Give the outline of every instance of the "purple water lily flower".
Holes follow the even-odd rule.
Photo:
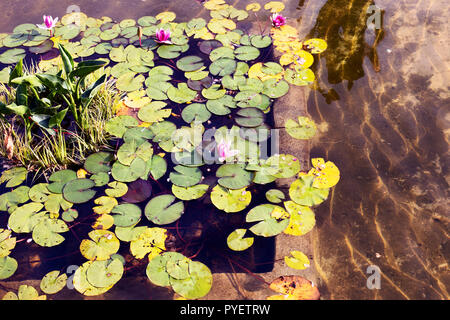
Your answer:
[[[171,35],[171,34],[170,30],[158,29],[156,32],[156,42],[161,43],[169,44],[173,43],[169,40]]]
[[[223,140],[217,144],[217,148],[219,157],[219,161],[222,162],[226,160],[226,159],[234,156],[238,154],[240,152],[237,150],[231,150],[231,141]]]
[[[275,27],[280,27],[286,24],[286,18],[280,14],[274,13],[271,17],[272,25]]]
[[[43,16],[44,24],[37,24],[37,28],[38,27],[42,29],[50,30],[50,36],[52,36],[52,30],[56,25],[56,24],[58,21],[58,17],[54,19],[53,18],[52,16],[47,16],[45,15]]]

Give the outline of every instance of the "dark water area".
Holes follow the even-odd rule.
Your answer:
[[[321,133],[312,140],[311,157],[321,157],[334,162],[341,170],[341,181],[331,192],[329,199],[315,209],[317,224],[312,233],[314,264],[320,279],[319,284],[323,299],[448,299],[450,290],[449,193],[450,176],[449,171],[450,98],[449,93],[450,64],[448,24],[449,8],[446,0],[420,1],[303,0],[299,1],[283,1],[286,5],[285,14],[291,19],[298,20],[300,37],[323,37],[328,43],[328,50],[320,55],[313,67],[318,81],[308,96],[308,112],[318,125]],[[163,2],[138,0],[118,0],[112,1],[80,0],[75,3],[87,14],[94,17],[109,16],[116,20],[152,15],[168,10],[177,12],[177,21],[186,21],[195,17],[208,17],[208,13],[199,2],[192,0]],[[61,17],[73,1],[20,1],[1,0],[0,7],[3,18],[0,22],[0,32],[11,32],[15,25],[26,22],[41,23],[43,13]],[[377,266],[381,272],[381,289],[369,289],[366,284],[369,266]],[[367,27],[368,11],[373,4],[381,8],[379,29]],[[199,214],[198,221],[209,218],[206,204],[191,209]],[[206,263],[213,259],[206,253],[217,249],[212,245],[197,256]],[[227,233],[221,226],[213,227],[207,237],[215,237],[217,229]],[[262,255],[254,264],[261,266],[271,257]],[[240,8],[253,1],[237,1],[233,6]],[[261,243],[257,250],[263,251],[272,244]],[[186,220],[179,223],[189,225],[193,221]],[[194,255],[198,246],[190,249]],[[72,248],[66,247],[64,251],[71,252]],[[257,18],[250,17],[250,23]]]

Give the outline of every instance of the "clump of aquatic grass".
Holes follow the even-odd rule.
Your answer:
[[[31,139],[26,135],[23,119],[15,115],[5,118],[0,117],[0,135],[2,139],[0,143],[0,156],[13,164],[19,164],[35,171],[56,171],[74,165],[81,165],[89,154],[111,148],[108,144],[109,135],[104,129],[107,121],[114,116],[114,106],[122,99],[123,95],[115,89],[113,80],[106,80],[88,106],[84,114],[85,128],[75,127],[68,129],[60,128],[54,129],[54,134],[50,134],[42,130],[38,134],[33,134]],[[15,89],[0,83],[0,101],[7,104],[15,99]],[[98,72],[87,77],[84,85],[87,87],[99,79],[104,73],[103,69]],[[40,72],[39,68],[35,65],[27,69],[27,75]]]

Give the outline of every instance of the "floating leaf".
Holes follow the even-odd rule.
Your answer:
[[[130,116],[124,115],[116,117],[115,117],[111,119],[106,123],[105,128],[106,132],[110,133],[110,134],[119,138],[122,138],[127,129],[130,128],[138,126],[138,120]],[[85,169],[88,170],[89,172],[89,169]]]
[[[91,240],[87,239],[82,240],[80,246],[80,250],[82,254],[86,259],[91,260],[108,260],[112,254],[116,253],[120,246],[120,242],[117,238],[113,232],[106,230],[92,230],[88,235]]]
[[[178,165],[174,167],[175,171],[170,173],[170,179],[172,183],[180,187],[188,187],[193,186],[200,182],[202,178],[202,172],[197,168],[192,168],[180,165]]]
[[[129,166],[135,159],[139,158],[145,161],[150,160],[153,154],[153,149],[152,144],[146,141],[139,145],[134,141],[131,141],[123,144],[119,149],[117,153],[117,157],[119,162],[124,165]]]
[[[141,214],[141,209],[137,205],[129,203],[123,203],[125,204],[116,205],[111,212],[114,219],[114,225],[121,227],[129,227],[135,224],[140,220]]]
[[[247,249],[252,246],[254,242],[254,238],[250,237],[244,238],[244,236],[247,231],[247,229],[235,229],[227,238],[227,244],[229,248],[235,251],[243,251]]]
[[[207,266],[199,262],[195,261],[190,261],[189,266],[189,277],[185,279],[180,280],[170,277],[170,283],[174,291],[184,297],[188,299],[196,299],[200,298],[204,296],[210,291],[212,284],[212,276],[211,272]]]
[[[317,54],[321,53],[327,49],[327,44],[325,40],[321,39],[313,38],[315,39],[311,39],[304,41],[304,45],[309,49],[310,49],[313,54]]]
[[[110,260],[98,261],[93,261],[87,269],[86,272],[86,276],[89,283],[95,287],[101,288],[110,287],[117,283],[122,277],[124,271],[124,267],[122,263],[119,259],[108,259]]]
[[[231,95],[224,95],[223,97],[218,99],[212,100],[208,100],[206,105],[208,110],[212,113],[216,115],[226,115],[230,113],[231,112],[230,108],[236,108],[236,103]]]
[[[252,46],[243,46],[236,48],[234,52],[237,60],[249,61],[257,59],[259,57],[260,53],[259,49],[256,48]]]
[[[340,171],[333,162],[329,161],[325,162],[323,158],[313,158],[312,163],[314,168],[307,173],[315,176],[314,180],[313,187],[323,189],[331,188],[337,184],[340,178]]]
[[[86,160],[84,166],[85,169],[92,174],[105,173],[109,172],[111,169],[110,163],[111,163],[114,157],[113,154],[106,152],[99,152],[89,156]]]
[[[165,11],[165,12],[160,13],[154,17],[158,20],[160,20],[160,21],[162,24],[173,21],[176,17],[176,14],[173,12],[169,11]]]
[[[110,183],[107,185],[111,188],[105,190],[105,192],[108,196],[118,198],[116,197],[121,197],[127,193],[128,189],[127,185],[124,183],[115,181]]]
[[[66,209],[62,214],[62,220],[64,220],[66,222],[71,222],[75,221],[78,217],[78,211],[75,209]]]
[[[67,284],[67,280],[68,278],[66,274],[65,273],[61,274],[60,275],[60,271],[56,270],[48,273],[43,277],[40,283],[40,288],[44,293],[49,294],[55,294],[62,290]]]
[[[124,165],[117,161],[113,164],[111,173],[114,179],[121,182],[132,182],[136,180],[145,174],[146,170],[146,163],[143,159],[139,158],[134,159],[129,166]]]
[[[45,202],[45,209],[51,213],[59,213],[60,210],[67,210],[73,206],[73,204],[65,200],[62,194],[50,194]]]
[[[144,201],[150,197],[152,189],[152,186],[150,182],[143,180],[138,180],[133,182],[128,186],[128,190],[126,194],[122,197],[123,200],[129,203],[139,203],[143,201]]]
[[[314,176],[301,176],[290,185],[289,194],[292,200],[301,205],[309,206],[313,206],[317,205],[321,203],[327,199],[329,193],[329,189],[318,189],[313,186],[314,180]]]
[[[39,203],[32,202],[24,205],[15,209],[9,217],[8,224],[9,228],[13,231],[17,233],[27,233],[31,232],[36,225],[43,217],[45,213],[38,213],[44,206],[43,204]]]
[[[273,290],[277,292],[287,296],[285,300],[319,300],[320,294],[316,286],[314,286],[312,282],[300,276],[282,276],[271,282],[270,287]]]
[[[286,229],[289,224],[289,219],[287,219],[288,215],[285,210],[281,207],[271,204],[264,204],[256,207],[249,211],[246,217],[246,222],[259,222],[252,226],[249,230],[256,234],[265,237],[269,237],[274,236],[282,232]]]
[[[285,128],[288,134],[293,137],[300,140],[303,139],[309,139],[313,137],[316,133],[317,129],[316,125],[313,120],[307,117],[299,116],[297,122],[291,119],[287,119],[285,122]]]
[[[56,246],[63,242],[66,239],[58,233],[66,232],[70,230],[64,221],[57,219],[52,219],[46,216],[33,228],[32,237],[34,241],[39,245],[45,247],[51,247]]]
[[[96,191],[90,189],[95,186],[95,182],[89,179],[77,179],[69,182],[64,186],[63,193],[64,199],[72,203],[83,203],[87,202],[92,199],[96,195]]]
[[[184,206],[182,201],[176,202],[175,201],[176,198],[172,195],[161,195],[156,197],[155,197],[149,201],[145,208],[145,214],[148,220],[156,224],[160,225],[169,224],[179,219],[184,212]]]
[[[288,91],[289,89],[289,85],[286,81],[282,80],[273,79],[269,79],[269,80],[264,81],[264,88],[262,92],[264,94],[273,99],[275,99],[285,95]]]
[[[170,286],[170,277],[167,271],[166,267],[168,262],[171,261],[175,262],[186,258],[183,255],[177,252],[166,252],[157,256],[150,260],[148,265],[146,269],[146,274],[150,281],[154,284],[160,286]]]
[[[135,127],[127,130],[123,136],[123,139],[125,143],[129,143],[134,141],[138,146],[147,141],[153,138],[154,136],[153,132],[147,128],[143,127]]]
[[[251,45],[257,48],[265,48],[271,45],[272,44],[272,40],[270,36],[256,35],[250,37]]]
[[[265,161],[265,166],[269,166],[275,170],[272,174],[277,178],[288,178],[292,177],[297,174],[300,170],[300,162],[295,156],[287,154],[278,154],[272,156]]]
[[[254,176],[252,172],[245,170],[245,165],[241,164],[224,164],[217,169],[216,176],[219,178],[218,183],[222,186],[226,188],[235,190],[236,189],[241,189],[249,185],[252,181]]]
[[[6,279],[10,277],[14,274],[17,269],[18,265],[17,261],[13,258],[8,256],[4,257],[0,257],[0,280]]]
[[[140,109],[138,115],[139,119],[145,122],[150,123],[163,121],[165,117],[166,118],[169,117],[171,114],[172,109],[162,109],[167,105],[165,102],[159,101],[153,101],[144,107]]]
[[[292,201],[287,201],[283,203],[290,216],[290,220],[289,225],[284,232],[285,233],[290,235],[299,236],[303,235],[307,233],[312,230],[315,225],[315,215],[313,211],[308,207],[299,205]]]
[[[260,4],[255,2],[256,3],[251,3],[246,6],[246,10],[248,11],[252,11],[256,12],[260,10],[261,8]]]
[[[134,227],[136,226],[133,226],[129,227],[116,227],[115,229],[115,233],[118,239],[122,241],[129,242],[138,239],[139,235],[147,229],[147,227],[146,226]]]
[[[260,109],[256,108],[244,108],[237,111],[236,115],[235,120],[238,125],[244,127],[257,127],[263,124],[265,118],[264,114]]]
[[[165,246],[165,241],[167,237],[166,229],[155,227],[153,228],[147,228],[142,232],[139,235],[136,240],[132,240],[130,244],[130,252],[138,259],[143,259],[148,253],[148,258],[150,261],[156,256],[166,249]]]
[[[201,198],[207,191],[209,188],[209,186],[205,184],[200,184],[189,187],[180,187],[174,184],[172,186],[172,192],[178,199],[187,201]]]
[[[188,123],[195,122],[195,123],[200,122],[205,122],[210,119],[211,115],[211,114],[206,107],[205,104],[195,103],[191,104],[190,104],[184,108],[181,115],[184,121]]]
[[[222,77],[226,75],[232,74],[236,69],[237,65],[236,61],[234,59],[226,58],[220,58],[212,63],[209,68],[211,74]]]
[[[100,215],[105,214],[110,214],[114,207],[118,205],[118,204],[117,200],[113,197],[106,196],[102,196],[94,200],[94,203],[98,205],[92,208],[95,213]]]
[[[283,11],[285,7],[285,6],[282,2],[276,1],[273,1],[269,2],[264,5],[264,9],[269,10],[273,13],[277,13]]]
[[[201,52],[208,55],[215,49],[222,46],[222,45],[219,41],[215,40],[206,40],[208,41],[203,41],[199,43],[199,48]]]
[[[189,49],[189,45],[188,44],[182,45],[169,44],[165,44],[160,46],[159,46],[157,50],[157,53],[161,58],[166,59],[172,59],[176,58]]]
[[[7,188],[12,188],[17,186],[23,183],[27,176],[28,171],[26,168],[22,167],[16,167],[18,168],[14,168],[4,171],[0,177],[0,184],[6,182],[7,182],[6,187]]]
[[[280,203],[285,199],[285,195],[284,194],[281,190],[275,189],[271,189],[267,191],[265,195],[266,195],[267,200],[273,203]]]
[[[13,64],[17,63],[25,57],[25,50],[21,49],[10,49],[0,54],[0,63],[5,64]]]
[[[177,88],[175,87],[171,87],[168,89],[167,94],[168,98],[174,102],[179,104],[189,102],[193,100],[196,97],[197,93],[196,91],[189,89],[186,83],[179,83]]]
[[[16,245],[16,238],[11,236],[12,231],[11,230],[7,230],[0,228],[0,259],[9,255]]]
[[[226,90],[220,88],[220,85],[216,84],[218,85],[213,85],[208,88],[204,88],[202,91],[202,93],[203,97],[209,100],[213,100],[222,98],[225,95],[226,91]]]
[[[73,280],[73,284],[75,289],[82,294],[86,296],[95,296],[100,295],[108,291],[113,286],[103,287],[99,288],[94,286],[88,281],[87,276],[87,271],[94,261],[87,261],[76,270],[74,274]],[[109,259],[104,259],[107,260]]]
[[[219,19],[213,18],[208,22],[207,26],[210,31],[216,34],[223,34],[230,30],[234,30],[236,27],[236,25],[233,20],[227,19]]]
[[[251,198],[251,193],[244,188],[243,189],[233,190],[225,188],[217,184],[213,189],[211,193],[211,200],[214,205],[219,209],[224,211],[228,213],[234,212],[238,212],[243,210],[250,204]]]
[[[286,256],[284,258],[285,263],[291,268],[299,270],[302,270],[307,268],[310,267],[310,262],[308,258],[303,252],[294,250],[290,252],[290,253],[292,257]]]
[[[177,61],[176,65],[179,70],[187,72],[194,71],[200,69],[203,65],[203,60],[201,57],[195,56],[185,56]]]
[[[110,178],[108,173],[104,172],[102,172],[93,175],[89,178],[94,181],[96,187],[100,187],[105,185],[109,182]]]
[[[122,75],[117,79],[116,86],[118,90],[125,91],[129,92],[138,90],[142,87],[144,80],[145,82],[145,77],[142,75],[137,75],[133,72],[128,72]]]
[[[234,49],[232,48],[221,46],[223,47],[219,47],[211,51],[211,52],[209,55],[210,60],[213,62],[221,58],[225,58],[234,59],[235,57],[234,53]]]
[[[312,70],[310,69],[299,70],[298,72],[289,68],[286,71],[284,76],[285,80],[291,84],[299,86],[305,86],[315,81],[315,76]]]

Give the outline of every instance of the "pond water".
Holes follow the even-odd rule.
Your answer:
[[[317,226],[313,232],[314,262],[319,275],[322,297],[326,299],[449,299],[450,277],[448,266],[450,256],[449,227],[449,161],[448,144],[450,124],[448,87],[450,58],[448,44],[448,4],[443,0],[426,1],[392,0],[363,1],[359,0],[302,0],[298,1],[283,1],[286,5],[285,13],[289,18],[298,20],[302,37],[312,36],[326,39],[329,47],[313,67],[318,79],[318,86],[309,92],[308,113],[319,125],[321,133],[312,140],[311,157],[322,157],[334,162],[341,170],[341,179],[326,202],[316,208]],[[195,17],[209,17],[199,0],[168,1],[134,0],[20,1],[2,0],[0,6],[2,13],[0,32],[11,32],[16,25],[27,22],[41,23],[43,13],[61,17],[74,4],[89,16],[97,17],[108,16],[116,20],[152,15],[168,10],[177,13],[177,21],[186,21]],[[367,268],[371,265],[377,266],[381,272],[380,289],[367,289]],[[368,7],[376,4],[382,11],[379,29],[367,28]],[[234,6],[240,8],[253,1],[235,1]]]

